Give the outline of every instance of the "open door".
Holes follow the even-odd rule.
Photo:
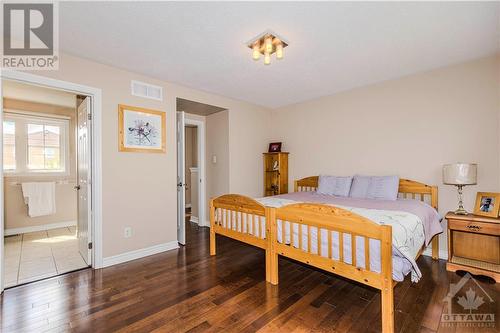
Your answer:
[[[177,182],[177,201],[178,205],[177,210],[178,211],[177,218],[177,230],[178,242],[183,245],[185,245],[185,191],[186,187],[185,174],[185,113],[181,111],[182,112],[177,112]]]
[[[78,197],[78,209],[77,234],[80,254],[89,266],[91,262],[91,215],[91,171],[90,167],[91,149],[91,139],[90,126],[89,122],[91,118],[91,108],[90,97],[86,97],[78,107],[77,116],[77,183],[75,187]]]

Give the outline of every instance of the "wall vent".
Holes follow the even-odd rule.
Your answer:
[[[131,91],[132,95],[140,97],[162,101],[163,99],[163,91],[162,87],[138,81],[132,80],[131,83]]]

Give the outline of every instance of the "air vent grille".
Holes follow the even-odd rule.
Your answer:
[[[143,82],[132,80],[131,83],[131,91],[132,95],[145,98],[157,100],[162,101],[163,99],[163,91],[162,87],[145,83]]]

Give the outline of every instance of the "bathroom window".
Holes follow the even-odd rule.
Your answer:
[[[3,129],[4,155],[4,163],[3,167],[6,174],[21,175],[25,175],[45,173],[58,174],[67,174],[69,165],[69,119],[64,119],[20,114],[6,113],[4,117]]]

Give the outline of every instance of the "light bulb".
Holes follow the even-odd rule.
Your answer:
[[[283,59],[283,45],[280,41],[280,43],[276,45],[276,58],[280,60]]]
[[[260,56],[259,44],[257,43],[256,42],[253,46],[252,51],[253,49],[252,56],[253,60],[259,60]]]
[[[265,65],[269,65],[271,61],[271,59],[270,54],[266,51],[264,55],[264,63]]]
[[[270,54],[273,50],[272,37],[270,36],[268,37],[266,37],[265,42],[265,51]]]

